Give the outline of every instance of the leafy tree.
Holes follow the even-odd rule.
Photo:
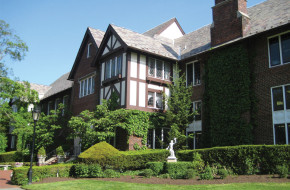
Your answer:
[[[192,87],[187,87],[186,85],[186,81],[184,73],[182,76],[177,75],[173,79],[173,83],[169,85],[169,89],[171,94],[169,98],[164,95],[168,106],[168,109],[165,114],[165,118],[166,123],[171,129],[170,134],[169,134],[171,139],[175,138],[174,137],[178,138],[178,143],[181,144],[185,142],[186,138],[185,133],[186,129],[191,122],[193,121],[193,117],[195,113],[192,112],[192,103],[191,99],[192,95]]]
[[[8,69],[4,62],[4,58],[7,56],[11,58],[9,59],[20,61],[24,58],[25,54],[28,50],[28,48],[26,44],[18,37],[12,29],[10,29],[9,24],[2,20],[0,20],[0,77],[4,77],[7,76],[7,71]]]
[[[7,146],[7,138],[5,134],[4,133],[0,133],[0,153],[5,152],[5,150]]]

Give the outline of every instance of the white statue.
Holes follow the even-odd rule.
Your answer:
[[[174,145],[175,143],[176,145],[176,138],[173,138],[175,139],[170,141],[172,142],[170,142],[168,147],[167,150],[169,149],[170,153],[170,156],[168,158],[174,159],[172,158],[176,159],[173,147]]]

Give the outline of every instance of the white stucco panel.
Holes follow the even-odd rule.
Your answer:
[[[126,53],[123,53],[122,67],[122,76],[123,78],[126,77],[126,68],[127,64],[126,57]]]
[[[103,52],[102,55],[104,55],[109,52],[109,49],[106,47]]]
[[[165,88],[165,94],[168,98],[170,96],[170,92],[169,88]],[[166,100],[165,105],[165,110],[169,109],[168,108],[168,105]]]
[[[101,71],[102,71],[101,74],[101,82],[104,81],[105,65],[105,63],[102,63],[101,68],[102,66]]]
[[[111,36],[108,41],[107,44],[108,47],[111,48],[111,44],[112,36]]]
[[[137,96],[137,82],[135,81],[130,81],[130,105],[135,106],[136,106]]]
[[[146,84],[142,82],[139,82],[139,106],[141,107],[145,107],[146,99]]]
[[[177,24],[175,22],[173,23],[159,35],[170,39],[175,39],[183,36],[183,35]]]
[[[125,99],[126,85],[125,81],[122,81],[121,85],[122,85],[121,99],[121,104],[122,106],[125,105]]]
[[[148,88],[151,89],[159,90],[163,90],[163,87],[161,86],[150,84],[148,84]]]
[[[115,43],[114,49],[115,49],[121,46],[120,42],[117,40],[116,45]]]
[[[110,86],[106,87],[105,88],[105,92],[104,96],[105,98],[110,88]]]
[[[140,57],[140,62],[139,77],[141,79],[146,80],[146,56],[142,55]]]
[[[103,95],[103,88],[101,88],[100,91],[100,103],[102,103]]]
[[[130,76],[136,78],[137,78],[137,54],[135,53],[131,53],[131,69],[130,74],[131,72]]]
[[[117,84],[114,84],[119,94],[120,92],[120,83],[115,83]]]

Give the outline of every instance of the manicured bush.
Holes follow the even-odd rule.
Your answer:
[[[57,156],[64,156],[64,152],[62,146],[58,146],[60,147],[57,147],[56,152]]]
[[[207,163],[211,165],[215,163],[218,163],[227,168],[232,168],[234,173],[241,174],[254,173],[258,172],[262,174],[275,173],[276,166],[285,164],[289,169],[290,165],[290,145],[240,145],[242,146],[222,147],[218,147],[205,149],[189,150],[181,150],[176,153],[178,160],[183,161],[193,161],[193,153],[197,152],[201,154],[201,158]]]
[[[10,151],[12,152],[8,152],[2,153],[0,155],[0,162],[14,162],[15,160],[15,155],[16,151]]]
[[[72,164],[56,164],[58,165],[42,166],[36,166],[32,167],[33,172],[32,179],[33,182],[36,182],[44,178],[51,177],[55,177],[57,176],[57,172],[59,177],[67,177],[72,176],[71,172]],[[28,173],[29,167],[27,166],[23,166],[25,167],[14,168],[13,170],[12,183],[18,185],[23,185],[28,183]]]
[[[88,166],[89,173],[88,171],[89,178],[90,177],[96,177],[98,178],[103,177],[104,174],[103,173],[101,166],[97,164],[92,164]]]
[[[221,179],[225,179],[228,175],[228,171],[225,169],[218,169],[217,173],[220,177]]]
[[[85,177],[89,177],[89,166],[85,164],[76,164],[74,167],[75,178],[76,177],[82,177],[80,178]]]
[[[288,174],[288,167],[285,165],[280,166],[282,165],[276,167],[276,172],[279,176],[281,178],[287,178]]]
[[[107,178],[119,178],[120,177],[120,173],[112,169],[106,169],[104,172],[104,177]]]
[[[44,147],[42,147],[38,150],[38,154],[36,155],[41,156],[46,156],[46,152]]]
[[[201,180],[210,180],[214,178],[213,174],[212,169],[208,164],[205,168],[204,172],[200,173],[199,176]]]
[[[24,150],[22,151],[13,151],[2,153],[0,155],[0,162],[29,162],[30,160],[30,155],[29,150]]]
[[[194,169],[187,169],[187,170],[184,177],[186,179],[192,179],[196,177],[197,175],[197,171]]]
[[[155,174],[156,176],[160,174],[160,172],[161,174],[164,168],[164,162],[149,162],[146,164],[146,168],[150,169],[154,172],[154,176]]]
[[[205,164],[204,163],[204,162],[201,157],[201,154],[197,153],[199,152],[194,152],[196,153],[193,153],[193,163],[192,161],[193,165],[193,168],[199,171],[203,170]]]
[[[186,174],[186,171],[191,168],[191,169],[193,168],[193,164],[190,162],[176,162],[172,163],[166,163],[165,166],[165,173],[167,173],[169,174],[171,178],[176,179],[184,179]]]
[[[142,175],[147,178],[151,178],[154,174],[153,170],[151,169],[145,169],[144,171],[143,169]]]

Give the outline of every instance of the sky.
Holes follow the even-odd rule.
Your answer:
[[[24,59],[18,63],[7,59],[6,64],[13,69],[14,76],[19,79],[38,84],[49,85],[61,76],[71,70],[79,49],[87,27],[90,27],[106,31],[109,24],[114,24],[134,31],[139,33],[143,33],[152,28],[175,17],[179,22],[181,26],[186,33],[196,30],[208,24],[212,23],[212,11],[211,7],[214,6],[214,0],[0,0],[0,20],[4,20],[27,45],[29,49]],[[266,0],[248,0],[248,7],[261,3]]]

